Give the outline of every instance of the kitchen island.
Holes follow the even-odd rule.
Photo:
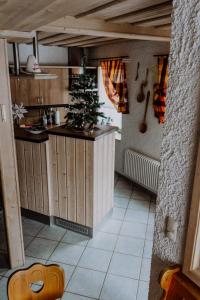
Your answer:
[[[63,227],[91,236],[93,235],[93,230],[98,227],[112,209],[113,205],[114,175],[115,127],[107,126],[88,132],[66,129],[61,126],[48,130],[45,134],[34,136],[21,130],[16,132],[16,142],[22,212],[27,216],[56,224]]]

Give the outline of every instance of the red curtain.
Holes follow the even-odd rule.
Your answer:
[[[125,114],[129,113],[128,102],[128,94],[126,76],[126,68],[125,63],[121,60],[107,60],[101,62],[101,66],[102,70],[104,86],[108,97],[112,103],[115,107],[117,111]]]
[[[158,122],[162,124],[165,122],[166,101],[166,93],[168,82],[168,58],[167,56],[165,57],[158,57],[158,80],[156,84],[154,86],[153,107],[154,108],[155,116],[156,117],[158,118]]]

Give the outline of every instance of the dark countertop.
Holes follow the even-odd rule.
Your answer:
[[[108,134],[117,130],[117,127],[109,126],[100,126],[95,130],[91,132],[82,131],[78,131],[73,129],[65,128],[62,126],[58,126],[60,127],[55,127],[47,130],[45,133],[37,134],[33,134],[29,132],[22,128],[15,128],[15,139],[20,140],[38,143],[46,142],[49,138],[49,134],[69,137],[88,140],[94,141]]]
[[[14,132],[15,134],[15,139],[20,140],[27,141],[31,142],[40,143],[47,141],[49,138],[47,133],[45,132],[46,133],[37,134],[33,134],[29,132],[22,128],[15,128]]]
[[[62,126],[48,130],[48,134],[63,136],[81,139],[90,140],[94,141],[108,134],[117,130],[117,127],[109,126],[98,126],[98,129],[94,129],[93,131],[80,131],[68,128],[66,128]]]

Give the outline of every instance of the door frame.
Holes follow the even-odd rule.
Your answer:
[[[11,268],[17,267],[25,263],[24,248],[20,204],[20,200],[18,178],[15,143],[12,113],[11,99],[9,75],[7,48],[7,43],[6,39],[0,39],[0,113],[0,162],[1,180],[5,217],[10,263]]]
[[[193,184],[193,188],[191,204],[190,211],[188,229],[187,233],[185,253],[184,258],[183,269],[183,273],[188,277],[200,287],[200,140],[198,146],[198,151],[197,155],[195,175]]]

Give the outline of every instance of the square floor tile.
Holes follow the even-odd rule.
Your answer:
[[[109,274],[108,274],[105,281],[101,294],[100,299],[103,300],[132,300],[136,299],[137,289],[138,285],[138,281],[133,279],[127,278],[122,277]],[[139,300],[143,300],[142,298]]]
[[[149,213],[148,224],[153,225],[154,225],[155,221],[155,213],[151,212]]]
[[[45,239],[39,238],[35,238],[28,246],[25,251],[26,255],[29,256],[37,258],[46,259],[48,259],[56,247],[58,243],[57,241],[53,241]]]
[[[63,228],[56,226],[45,226],[39,233],[37,236],[38,237],[44,238],[57,241],[60,241],[62,237],[63,237],[66,232],[67,231]]]
[[[154,232],[154,225],[149,224],[147,225],[146,238],[147,240],[151,240],[152,241],[153,240]]]
[[[24,245],[25,249],[28,245],[34,238],[33,236],[25,235],[23,237]]]
[[[141,264],[142,259],[139,257],[128,255],[116,253],[115,252],[112,258],[108,272],[108,273],[121,276],[127,277],[135,279],[139,279]]]
[[[143,258],[142,263],[141,269],[140,280],[147,281],[151,280],[150,279],[151,263],[151,259]]]
[[[123,220],[125,215],[126,209],[122,208],[114,207],[113,210],[111,218],[114,219],[116,219]]]
[[[146,192],[139,188],[133,188],[133,192],[131,196],[131,199],[135,199],[142,200],[150,201],[151,199],[151,197],[148,192]]]
[[[125,210],[128,206],[129,200],[128,198],[114,197],[114,206],[116,207],[125,208]]]
[[[75,266],[73,266],[62,263],[58,262],[60,263],[57,263],[60,267],[62,267],[65,273],[65,288],[69,282],[69,280],[70,280],[73,273],[75,269]],[[55,262],[48,260],[46,263],[47,265],[54,264]]]
[[[99,271],[106,272],[107,272],[108,267],[112,256],[112,252],[98,249],[92,248],[86,248],[78,264],[79,267],[81,267]]]
[[[60,243],[55,250],[49,259],[56,262],[61,262],[71,265],[77,265],[78,262],[85,248],[84,247],[71,244],[64,243]]]
[[[118,220],[111,219],[107,220],[104,224],[103,223],[99,230],[103,232],[111,233],[114,234],[118,234],[120,230],[122,223],[122,221]]]
[[[0,299],[2,300],[6,300],[8,299],[7,294],[7,281],[8,279],[4,277],[0,278]]]
[[[118,235],[108,233],[100,232],[95,232],[94,236],[89,242],[87,246],[88,247],[96,248],[111,251],[113,251],[115,247],[117,240]]]
[[[78,268],[77,268],[74,273],[70,281],[68,286],[67,291],[88,297],[94,298],[98,299],[102,288],[105,277],[105,273],[100,272],[86,269]]]
[[[136,200],[130,199],[128,207],[128,209],[139,210],[150,212],[149,211],[150,202],[148,201],[140,200]]]
[[[21,269],[26,268],[35,263],[39,263],[46,264],[46,260],[35,258],[26,256],[25,259],[25,264],[21,266],[16,268],[10,269],[6,272],[4,276],[9,277],[12,273],[18,269]]]
[[[89,240],[89,237],[83,235],[75,232],[71,231],[68,230],[66,234],[64,236],[62,240],[62,242],[64,242],[77,245],[80,246],[84,246],[84,248],[87,244]]]
[[[128,198],[129,200],[130,196],[131,198],[132,190],[126,189],[119,189],[115,188],[114,192],[114,196],[124,198]]]
[[[74,294],[67,292],[65,292],[62,298],[62,300],[92,300],[94,299],[90,298]]]
[[[45,225],[41,223],[34,220],[29,219],[25,218],[22,218],[22,224],[23,230],[23,234],[26,235],[36,236],[39,232]]]
[[[120,234],[143,239],[145,238],[146,230],[146,224],[140,223],[128,222],[124,222],[121,229]]]
[[[136,211],[138,210],[127,209],[125,217],[125,221],[131,222],[135,222],[147,224],[148,220],[148,213],[149,212],[140,210]]]
[[[139,281],[138,291],[137,296],[137,300],[148,300],[149,286],[149,282],[141,281]]]
[[[145,240],[145,244],[144,249],[143,257],[147,258],[151,258],[152,256],[153,242],[154,241]]]
[[[139,239],[130,237],[123,236],[119,236],[115,250],[115,252],[118,252],[124,254],[128,254],[138,256],[142,256],[144,247],[144,241],[143,239]]]

